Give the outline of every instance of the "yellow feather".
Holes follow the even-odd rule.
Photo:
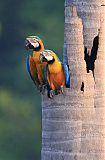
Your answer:
[[[48,67],[50,73],[55,73],[55,74],[61,71],[62,70],[62,66],[60,60],[59,62],[58,58],[54,52],[53,51],[52,56],[53,56],[55,60],[53,64],[49,64]]]

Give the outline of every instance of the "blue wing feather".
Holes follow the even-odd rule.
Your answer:
[[[66,84],[66,88],[70,88],[70,73],[69,66],[67,64],[63,64],[63,67],[65,76]]]
[[[28,72],[29,73],[32,80],[34,81],[34,80],[31,74],[30,70],[29,57],[30,56],[27,56],[26,61],[26,65]]]
[[[45,83],[48,83],[47,76],[47,74],[48,64],[47,64],[44,69],[44,79]]]

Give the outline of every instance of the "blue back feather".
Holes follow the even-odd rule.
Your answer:
[[[48,83],[47,78],[47,74],[48,64],[47,64],[44,69],[44,79],[45,83]]]
[[[63,66],[64,71],[65,75],[66,84],[66,88],[70,88],[70,73],[69,66],[66,64],[62,64]]]

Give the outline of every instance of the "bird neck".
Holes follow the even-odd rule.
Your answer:
[[[40,53],[43,51],[41,50],[39,51],[33,51],[32,55],[34,59],[35,62],[37,63],[41,63],[40,58]]]
[[[33,57],[37,57],[39,59],[40,54],[44,49],[44,45],[41,45],[40,49],[38,50],[33,50]]]
[[[55,59],[54,63],[50,64],[48,64],[48,69],[50,73],[56,74],[62,70],[62,66],[61,62]]]

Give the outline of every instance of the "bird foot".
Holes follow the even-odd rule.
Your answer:
[[[60,86],[60,93],[64,94],[64,86]]]
[[[50,90],[49,94],[49,98],[53,98],[54,94],[54,91],[52,90]]]

